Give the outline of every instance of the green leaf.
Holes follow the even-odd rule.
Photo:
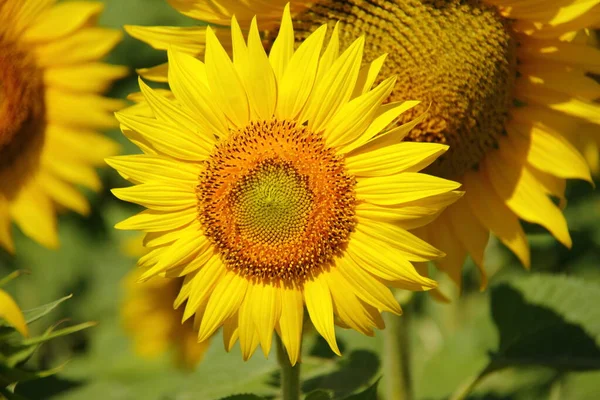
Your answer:
[[[600,284],[573,277],[550,275],[532,275],[532,276],[514,281],[512,285],[519,289],[528,303],[550,308],[559,315],[567,322],[579,326],[600,345],[600,310],[597,306],[600,302]]]
[[[24,274],[28,274],[30,272],[26,270],[16,270],[4,277],[5,278],[0,279],[0,287],[4,286],[16,278]]]
[[[219,399],[220,400],[264,400],[264,398],[254,394],[238,394],[236,395],[229,396]]]
[[[305,400],[331,400],[332,398],[331,393],[328,391],[319,389],[311,392],[305,397]]]
[[[500,341],[497,352],[493,355],[491,370],[520,365],[541,365],[563,370],[591,370],[600,368],[600,349],[596,342],[600,334],[597,305],[600,301],[600,286],[572,278],[542,275],[525,277],[499,285],[493,289],[491,303],[492,315],[500,334]]]
[[[56,338],[74,333],[97,325],[97,322],[86,322],[80,324],[54,331],[52,330],[47,331],[46,333],[37,337],[27,339],[23,340],[23,345],[30,345],[39,344]]]
[[[369,387],[365,390],[359,393],[346,397],[345,400],[377,400],[378,398],[377,394],[377,390],[380,379],[381,378],[379,378]]]
[[[43,317],[49,313],[53,310],[59,305],[63,302],[71,298],[72,294],[61,298],[55,301],[46,304],[42,306],[27,310],[23,312],[27,325]]]

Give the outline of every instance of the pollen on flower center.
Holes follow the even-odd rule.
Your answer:
[[[199,219],[207,235],[220,251],[227,266],[245,276],[260,278],[298,281],[326,266],[342,251],[355,225],[355,179],[346,172],[344,159],[327,147],[322,137],[311,132],[305,127],[289,121],[272,120],[252,123],[245,128],[233,133],[229,138],[218,144],[199,177],[197,189]]]
[[[25,152],[34,151],[39,148],[43,139],[43,132],[45,117],[44,91],[41,73],[36,67],[30,55],[20,49],[10,41],[3,38],[0,32],[0,173],[4,169],[24,169],[28,167],[18,161],[23,159]]]
[[[339,1],[325,0],[315,4],[307,11],[297,16],[297,38],[302,39],[323,23],[334,24],[339,18],[341,42],[346,45],[362,34],[366,34],[365,61],[371,61],[383,53],[389,54],[382,68],[381,77],[399,73],[398,82],[390,97],[390,101],[417,99],[422,101],[421,105],[402,115],[399,123],[408,122],[431,105],[426,119],[410,132],[406,140],[449,144],[450,149],[430,166],[427,172],[447,178],[458,178],[470,168],[475,168],[488,151],[497,146],[497,139],[503,132],[509,109],[513,103],[513,89],[516,76],[516,42],[511,32],[511,22],[499,14],[497,9],[478,0],[351,0]]]

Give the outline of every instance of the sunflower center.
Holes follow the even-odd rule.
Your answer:
[[[295,239],[303,234],[309,212],[312,207],[312,193],[308,187],[306,177],[299,174],[290,163],[279,163],[272,160],[267,160],[241,179],[230,195],[231,208],[234,213],[241,235],[252,242],[267,243],[284,243]]]
[[[5,169],[25,169],[18,162],[30,148],[38,148],[42,140],[45,115],[44,90],[41,73],[33,61],[31,55],[21,49],[0,31],[0,172]]]
[[[245,276],[299,282],[332,262],[333,258],[343,250],[355,225],[355,178],[347,174],[344,159],[327,147],[322,137],[311,132],[306,127],[287,121],[270,120],[252,123],[218,144],[199,177],[197,191],[199,219],[206,234],[220,251],[227,266]]]
[[[478,0],[321,0],[305,12],[295,18],[299,38],[303,38],[323,23],[333,24],[340,19],[340,40],[345,46],[361,34],[366,34],[365,60],[371,61],[383,53],[389,54],[379,76],[399,75],[398,82],[389,100],[394,101],[417,99],[423,101],[421,105],[402,115],[399,123],[407,122],[423,112],[431,105],[426,119],[411,131],[406,140],[449,144],[450,149],[429,168],[429,173],[449,178],[459,178],[468,169],[475,168],[488,151],[497,146],[498,138],[503,132],[509,109],[513,101],[513,88],[516,75],[516,43],[511,33],[510,22],[501,16],[495,7]]]

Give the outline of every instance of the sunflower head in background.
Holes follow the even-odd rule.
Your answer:
[[[102,3],[73,1],[56,4],[50,0],[1,0],[0,5],[0,246],[14,253],[10,222],[14,221],[25,234],[46,247],[54,248],[58,246],[56,210],[69,209],[82,214],[89,213],[88,200],[76,189],[77,184],[97,191],[101,184],[93,168],[101,165],[104,157],[115,154],[118,146],[95,131],[116,125],[112,113],[122,106],[123,102],[99,96],[113,81],[124,76],[128,71],[124,67],[108,65],[97,61],[112,49],[122,37],[118,31],[96,27],[95,22],[103,7]]]
[[[279,33],[266,55],[255,18],[251,21],[247,41],[234,17],[231,22],[232,61],[211,28],[207,28],[204,61],[170,47],[168,81],[172,92],[156,91],[140,81],[144,103],[117,114],[124,134],[142,149],[145,154],[108,158],[108,163],[136,186],[112,190],[118,198],[144,206],[148,209],[118,224],[118,228],[146,231],[145,244],[151,250],[139,260],[142,282],[155,276],[184,278],[174,306],[184,308],[183,320],[194,319],[200,343],[210,337],[221,325],[227,351],[239,338],[243,359],[248,359],[259,345],[267,356],[274,331],[280,336],[293,365],[299,358],[304,304],[317,331],[327,340],[333,351],[339,354],[333,322],[369,335],[384,327],[380,312],[402,313],[388,286],[414,291],[434,289],[437,283],[419,274],[411,263],[440,258],[444,254],[406,230],[424,225],[462,195],[457,183],[417,172],[431,163],[448,148],[445,144],[400,142],[425,115],[393,129],[387,128],[399,115],[419,104],[411,100],[382,105],[394,88],[396,77],[389,77],[375,84],[384,56],[362,66],[364,38],[358,38],[346,47],[340,46],[340,29],[334,28],[328,40],[325,24],[296,47],[290,13],[286,6]]]
[[[121,312],[124,328],[133,340],[135,352],[143,357],[154,358],[169,350],[173,352],[176,364],[183,369],[192,370],[202,359],[209,346],[210,340],[198,343],[197,338],[197,332],[194,328],[192,319],[182,323],[183,309],[173,310],[173,304],[178,295],[183,279],[179,278],[171,279],[156,277],[143,283],[138,282],[142,272],[139,268],[127,275],[124,281],[125,297]]]
[[[387,102],[417,99],[423,102],[399,117],[398,124],[407,123],[431,104],[428,114],[406,137],[405,141],[446,144],[451,148],[427,168],[426,172],[464,183],[465,198],[453,205],[433,223],[416,232],[448,255],[435,263],[460,286],[463,264],[469,254],[481,271],[483,289],[487,281],[484,265],[484,250],[491,232],[516,254],[525,267],[530,266],[530,250],[520,220],[544,226],[566,247],[571,247],[571,238],[562,211],[566,179],[591,180],[588,164],[573,144],[582,147],[593,166],[597,159],[596,149],[600,109],[593,101],[600,96],[600,85],[587,74],[600,72],[600,50],[591,46],[589,28],[600,23],[600,1],[553,0],[529,1],[495,0],[373,0],[315,0],[295,3],[296,38],[303,39],[324,24],[339,24],[340,42],[345,46],[361,35],[366,36],[365,59],[373,63],[382,52],[390,53],[381,70],[383,77],[396,72],[400,77]],[[173,6],[191,18],[223,25],[233,12],[242,21],[256,14],[270,22],[263,32],[267,42],[272,43],[279,27],[271,16],[283,2],[210,0],[169,0]],[[128,32],[160,49],[166,37],[176,42],[182,51],[201,52],[205,43],[202,38],[191,40],[184,30],[129,27]],[[142,71],[152,79],[164,79],[165,65]],[[558,206],[551,198],[560,199]]]

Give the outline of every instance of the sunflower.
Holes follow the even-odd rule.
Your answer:
[[[148,209],[118,224],[116,228],[146,231],[145,244],[151,250],[139,260],[142,281],[157,276],[184,278],[175,306],[184,304],[183,321],[194,316],[200,343],[210,337],[221,325],[227,351],[239,337],[243,358],[248,360],[260,343],[265,356],[269,353],[274,329],[279,334],[293,365],[299,358],[304,303],[316,329],[339,355],[334,329],[334,314],[339,325],[373,336],[373,328],[384,328],[380,312],[402,313],[388,286],[417,291],[435,288],[437,283],[419,274],[411,263],[439,258],[444,254],[404,229],[423,225],[461,196],[458,183],[416,172],[431,163],[448,148],[444,144],[399,142],[423,116],[393,129],[385,128],[400,115],[418,104],[415,100],[381,105],[394,88],[395,76],[373,85],[384,57],[361,67],[364,39],[360,37],[339,54],[340,30],[335,27],[326,47],[324,43],[328,27],[323,25],[294,50],[294,35],[289,8],[285,8],[280,31],[268,55],[264,50],[255,18],[251,23],[247,43],[235,18],[231,20],[233,63],[210,27],[206,31],[206,54],[203,61],[170,47],[168,80],[172,93],[156,92],[140,80],[141,93],[154,116],[145,117],[130,111],[117,113],[124,134],[141,148],[145,154],[108,158],[107,162],[137,186],[112,190],[118,198],[144,206]]]
[[[115,126],[111,113],[122,106],[121,101],[99,96],[116,79],[123,77],[127,72],[126,67],[106,65],[97,61],[111,50],[121,38],[121,32],[95,27],[95,21],[103,7],[102,3],[73,1],[56,4],[51,0],[1,0],[0,5],[0,246],[13,253],[14,246],[11,234],[11,220],[15,222],[25,234],[46,247],[54,248],[58,246],[56,215],[57,209],[70,209],[82,214],[88,213],[89,207],[86,198],[73,186],[78,184],[94,190],[100,189],[100,182],[94,170],[94,166],[100,166],[106,156],[116,154],[117,145],[100,135],[94,130]]]
[[[172,279],[154,278],[142,283],[138,283],[142,271],[136,268],[124,279],[125,297],[121,312],[124,328],[133,339],[135,351],[142,357],[153,358],[170,349],[174,351],[177,365],[186,369],[193,369],[202,359],[211,341],[197,342],[197,333],[194,329],[191,319],[182,324],[183,309],[173,310],[173,304],[181,288],[183,279],[178,278]]]
[[[600,97],[600,87],[587,73],[600,73],[600,50],[589,46],[589,28],[600,23],[600,1],[558,0],[519,1],[509,0],[317,0],[296,2],[296,39],[303,39],[323,24],[339,24],[341,44],[347,44],[360,35],[366,35],[365,59],[372,62],[383,52],[390,53],[388,61],[382,68],[382,74],[401,73],[401,78],[388,99],[393,102],[413,98],[425,101],[400,117],[398,123],[405,123],[420,113],[431,102],[429,113],[406,137],[406,141],[448,144],[451,149],[431,165],[425,172],[464,183],[465,198],[451,206],[440,218],[416,233],[445,252],[448,256],[435,263],[460,286],[462,266],[468,254],[480,269],[482,289],[487,281],[484,265],[484,252],[491,232],[515,254],[526,268],[530,266],[530,250],[520,220],[543,226],[567,247],[571,247],[571,238],[562,211],[566,178],[590,180],[589,168],[575,146],[581,146],[591,166],[597,168],[597,132],[600,121],[600,106],[591,101]],[[272,16],[285,2],[210,0],[168,0],[179,12],[199,20],[222,26],[233,12],[243,21],[256,14],[266,19],[264,39],[271,44],[278,27]],[[180,50],[195,54],[204,50],[204,37],[188,35],[189,29],[201,31],[202,28],[149,28],[133,26],[127,28],[129,33],[157,48],[165,48],[167,41],[175,43]],[[164,80],[166,65],[140,71],[151,79]]]

